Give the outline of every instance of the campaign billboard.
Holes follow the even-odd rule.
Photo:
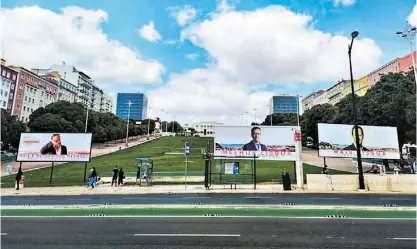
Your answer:
[[[361,154],[362,158],[383,159],[400,159],[400,153],[398,141],[397,128],[393,127],[374,126],[358,125],[359,145],[361,149]],[[318,126],[319,150],[319,156],[324,157],[334,157],[355,158],[357,157],[356,136],[354,125],[338,124],[327,124],[319,123]]]
[[[299,129],[298,127],[257,126],[215,126],[215,140],[214,157],[238,157],[250,159],[252,157],[256,157],[257,160],[273,160],[294,161],[299,159],[299,150],[296,141],[295,136]]]
[[[21,162],[89,162],[91,157],[91,153],[92,133],[22,133],[20,139],[19,147],[16,161]]]

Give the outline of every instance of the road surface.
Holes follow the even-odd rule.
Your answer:
[[[120,249],[143,248],[163,249],[168,248],[203,248],[207,249],[226,248],[283,248],[371,248],[404,249],[416,248],[416,233],[415,220],[348,220],[316,219],[254,218],[168,218],[164,217],[154,218],[13,218],[1,218],[2,226],[1,242],[2,248],[19,249],[27,249],[50,248],[56,249],[73,248],[81,249],[86,248],[91,249],[122,248]]]
[[[146,204],[161,205],[165,204],[176,205],[174,204],[183,205],[193,204],[206,205],[276,205],[289,203],[293,203],[297,205],[316,205],[347,206],[372,206],[395,205],[402,207],[416,207],[416,195],[403,195],[391,194],[387,195],[361,194],[290,194],[281,193],[283,194],[166,194],[132,195],[105,195],[63,196],[7,196],[1,197],[1,202],[3,206],[12,205],[94,205],[102,204],[123,205]]]

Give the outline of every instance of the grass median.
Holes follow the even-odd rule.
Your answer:
[[[345,218],[399,218],[416,219],[416,211],[400,210],[371,210],[349,209],[308,209],[286,208],[256,208],[234,207],[226,208],[222,207],[216,208],[197,207],[183,208],[108,208],[110,207],[100,208],[54,208],[50,209],[46,208],[26,209],[1,209],[1,217],[14,216],[36,216],[40,217],[67,216],[152,216],[240,216],[253,216],[290,217],[329,217],[333,216]]]
[[[87,164],[88,171],[95,166],[99,174],[110,174],[115,165],[127,172],[137,172],[136,157],[148,157],[154,159],[154,172],[184,172],[185,168],[185,160],[183,154],[175,155],[165,154],[174,152],[181,153],[184,151],[184,144],[186,141],[190,142],[190,156],[188,160],[188,172],[195,172],[203,174],[205,163],[201,154],[201,149],[206,148],[206,145],[209,141],[213,145],[213,138],[191,137],[164,137],[113,153],[97,157],[92,158],[91,162]],[[69,163],[55,166],[54,165],[52,184],[49,183],[51,168],[46,168],[24,172],[25,180],[25,187],[71,186],[77,186],[84,185],[84,163]],[[293,162],[283,161],[257,161],[257,179],[258,183],[267,182],[281,183],[281,172],[286,171],[290,173],[291,181],[295,183],[294,165]],[[14,187],[15,174],[10,176],[4,176],[1,178],[2,188],[7,188]],[[322,171],[320,167],[304,164],[304,174],[318,174]],[[333,170],[329,170],[329,174],[349,174],[348,172]]]

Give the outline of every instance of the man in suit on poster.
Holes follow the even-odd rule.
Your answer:
[[[61,144],[60,134],[53,134],[51,137],[51,141],[46,144],[40,151],[42,155],[50,154],[57,155],[67,155],[67,147]]]
[[[267,151],[267,147],[263,144],[262,145],[260,141],[261,133],[261,128],[259,127],[254,127],[251,129],[251,133],[252,141],[251,141],[243,146],[243,150],[246,151]]]

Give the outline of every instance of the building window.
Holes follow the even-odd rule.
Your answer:
[[[6,101],[3,101],[3,107],[6,107]]]
[[[11,109],[11,103],[8,104],[8,109]]]
[[[17,104],[16,106],[17,110],[20,110],[20,104]]]
[[[6,78],[10,78],[10,72],[7,72],[6,77]]]
[[[32,99],[32,103],[34,103],[34,99]]]
[[[3,95],[3,90],[1,90],[0,93],[0,95]]]
[[[43,93],[45,92],[41,91],[41,97],[45,94]]]
[[[13,99],[13,94],[11,92],[9,99]],[[6,94],[6,96],[7,96],[7,95]]]
[[[22,99],[22,98],[21,94],[18,94],[17,98],[18,96],[18,99]]]
[[[5,90],[4,96],[7,96],[8,94],[7,90],[6,92]]]
[[[12,77],[12,78],[15,82],[16,78],[16,74],[13,74]]]
[[[31,108],[31,112],[33,112],[33,108]]]
[[[23,111],[26,111],[26,107],[24,105]]]
[[[19,87],[19,89],[23,89],[23,84],[20,84]]]
[[[29,96],[29,102],[31,102],[31,98]]]
[[[15,84],[11,84],[11,89],[14,90],[15,88]]]
[[[2,76],[5,77],[6,73],[6,71],[4,70],[2,70]]]

